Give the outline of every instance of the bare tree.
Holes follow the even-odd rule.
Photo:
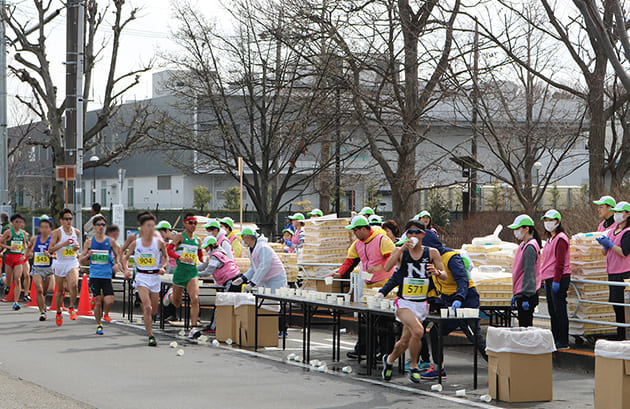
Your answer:
[[[27,107],[40,122],[41,127],[44,131],[41,139],[31,139],[28,143],[48,147],[52,150],[53,166],[64,163],[65,147],[63,120],[67,104],[65,98],[60,104],[58,90],[63,82],[53,77],[48,58],[49,41],[47,37],[47,25],[59,18],[59,7],[63,8],[63,3],[52,0],[33,0],[32,4],[37,15],[34,21],[25,18],[17,11],[18,5],[2,10],[1,16],[7,27],[7,34],[11,48],[15,51],[13,63],[8,67],[11,74],[30,87],[31,98],[18,96],[18,100]],[[104,7],[95,0],[88,0],[86,8],[86,38],[84,71],[85,77],[83,93],[84,101],[89,101],[90,90],[94,84],[94,71],[98,60],[104,60],[108,67],[106,82],[95,84],[104,85],[102,101],[99,105],[96,123],[84,131],[84,145],[89,148],[99,144],[102,132],[117,114],[124,94],[139,83],[139,75],[151,69],[149,65],[121,74],[117,70],[119,50],[121,46],[121,33],[136,18],[137,8],[131,8],[127,12],[124,0],[107,1]],[[146,110],[138,109],[133,111],[137,114],[127,122],[129,127],[128,138],[120,147],[105,150],[106,154],[98,162],[86,163],[85,168],[111,164],[123,158],[135,144],[140,142],[155,124],[151,121],[142,121],[146,116]],[[58,209],[63,197],[62,183],[55,183],[51,173],[52,192],[50,203],[53,212]],[[113,11],[113,21],[106,21],[106,15]],[[107,42],[106,26],[111,26],[110,38]],[[85,103],[83,108],[87,111],[89,103]]]
[[[174,165],[197,174],[208,174],[219,171],[239,180],[238,157],[244,160],[244,185],[266,233],[270,233],[275,226],[275,216],[280,209],[301,195],[318,176],[333,163],[331,155],[321,156],[321,143],[340,124],[340,111],[333,110],[335,91],[325,83],[327,79],[301,58],[300,54],[283,45],[277,38],[281,36],[287,23],[280,10],[271,2],[265,3],[266,11],[274,10],[266,27],[258,23],[257,13],[262,9],[254,7],[254,2],[242,1],[230,9],[236,23],[234,36],[220,32],[189,4],[176,6],[175,12],[179,26],[175,36],[180,52],[166,57],[169,63],[181,70],[171,78],[172,90],[179,102],[177,109],[180,117],[172,119],[158,140],[183,154],[171,155]],[[344,133],[344,143],[353,133],[347,129]],[[344,158],[352,156],[356,150],[344,152]]]

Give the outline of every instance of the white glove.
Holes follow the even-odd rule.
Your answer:
[[[242,277],[240,277],[232,281],[232,285],[237,286],[239,286],[243,284],[243,280]]]
[[[254,287],[250,284],[248,284],[244,287],[243,292],[244,292],[248,293],[252,291]]]
[[[374,297],[378,300],[380,300],[384,299],[384,295],[380,292],[377,292],[376,296]]]

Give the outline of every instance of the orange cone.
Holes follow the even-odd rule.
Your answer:
[[[88,279],[85,274],[82,277],[81,289],[79,301],[77,315],[82,316],[93,316],[94,314],[90,307],[90,296],[88,284]]]
[[[10,288],[10,292],[8,294],[5,298],[0,301],[4,302],[15,302],[15,297],[14,293],[15,287],[15,283],[12,283]]]
[[[29,307],[33,306],[36,307],[38,306],[37,301],[37,293],[35,285],[33,280],[31,280],[31,284],[30,293],[31,301],[28,302],[25,306]]]

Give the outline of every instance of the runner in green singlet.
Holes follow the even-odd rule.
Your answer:
[[[25,250],[28,245],[25,233],[23,229],[26,220],[19,214],[15,214],[11,216],[12,226],[1,235],[0,240],[0,246],[8,251],[5,256],[6,278],[6,286],[14,285],[14,296],[12,310],[18,310],[22,307],[17,303],[20,296],[22,283],[22,277],[24,273],[24,265],[26,261]]]

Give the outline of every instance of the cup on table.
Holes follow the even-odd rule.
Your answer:
[[[344,302],[344,303],[349,304],[351,301],[351,294],[344,294],[343,298]]]
[[[448,318],[449,313],[449,309],[445,308],[441,308],[443,309],[440,309],[441,318]]]
[[[328,276],[327,278],[326,276],[324,280],[326,285],[332,285],[333,283],[333,278],[332,276]]]
[[[336,302],[335,301],[336,296],[332,295],[327,295],[326,300],[326,301],[328,304],[332,304]]]
[[[448,316],[451,317],[457,317],[457,314],[455,309],[451,307],[448,307]]]
[[[389,310],[390,308],[390,301],[388,300],[381,300],[380,305],[381,309],[385,310]]]
[[[343,305],[344,303],[344,298],[343,296],[339,297],[340,296],[336,297],[336,301],[337,305]]]
[[[271,288],[264,288],[264,294],[267,295],[271,295]]]
[[[296,290],[295,288],[295,295],[298,297],[302,297],[303,291],[301,288],[297,288]]]

